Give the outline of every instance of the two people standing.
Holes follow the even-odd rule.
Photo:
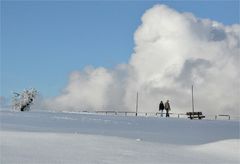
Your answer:
[[[166,117],[169,117],[169,112],[171,109],[170,104],[168,99],[165,103],[164,105],[162,101],[161,101],[159,105],[159,110],[161,113],[161,117],[163,117],[163,111],[165,108],[166,112]]]

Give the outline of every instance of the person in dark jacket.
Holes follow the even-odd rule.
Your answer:
[[[171,109],[169,102],[169,100],[167,100],[165,104],[166,116],[167,117],[169,117],[169,112]]]
[[[162,101],[161,101],[159,105],[159,110],[161,114],[161,117],[163,117],[163,115],[164,105]]]

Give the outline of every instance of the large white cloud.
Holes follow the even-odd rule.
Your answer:
[[[61,95],[54,98],[45,102],[48,108],[60,110],[73,110],[77,111],[88,110],[107,110],[105,109],[112,110],[116,110],[121,107],[123,107],[122,97],[124,96],[124,78],[128,76],[125,75],[126,71],[126,65],[120,65],[113,70],[108,70],[102,67],[96,69],[90,66],[86,67],[83,71],[75,71],[70,74],[69,82],[66,88],[62,91]]]
[[[135,41],[134,54],[132,54],[128,64],[118,66],[112,70],[104,68],[87,68],[81,72],[78,71],[71,73],[69,83],[61,95],[51,100],[47,104],[59,109],[68,110],[83,110],[83,108],[95,110],[135,110],[136,92],[139,91],[139,111],[146,112],[153,112],[157,110],[159,101],[169,99],[174,112],[185,112],[191,110],[191,85],[194,84],[195,88],[196,109],[209,114],[214,113],[224,113],[239,114],[240,80],[239,62],[240,40],[240,25],[226,26],[218,22],[206,19],[197,18],[193,15],[189,13],[180,13],[164,5],[157,5],[146,11],[142,17],[142,23],[135,32],[134,39]]]

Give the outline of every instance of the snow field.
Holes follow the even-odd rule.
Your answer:
[[[73,164],[77,163],[98,164],[144,164],[173,163],[240,163],[240,159],[238,155],[240,154],[239,129],[239,121],[188,120],[184,119],[168,118],[140,117],[127,117],[64,113],[38,112],[12,112],[0,111],[1,123],[0,136],[1,164],[22,163],[42,163],[62,163]]]

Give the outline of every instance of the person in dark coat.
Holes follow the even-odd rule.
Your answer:
[[[169,117],[169,112],[171,109],[170,104],[168,99],[165,104],[166,116],[167,117]]]
[[[162,101],[161,101],[159,105],[159,110],[161,114],[161,117],[163,117],[163,115],[164,105]]]

